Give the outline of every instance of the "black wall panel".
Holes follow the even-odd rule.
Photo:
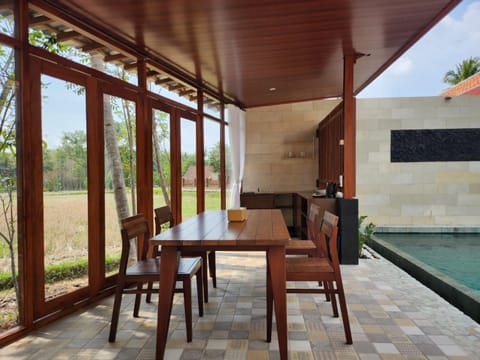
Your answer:
[[[341,264],[358,264],[359,260],[358,239],[358,199],[337,199],[337,215],[339,216],[338,233],[339,244],[338,246],[339,260]]]
[[[464,129],[441,129],[419,130],[391,130],[391,162],[423,162],[446,161],[480,161],[480,128],[466,128]]]

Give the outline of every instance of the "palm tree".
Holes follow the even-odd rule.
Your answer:
[[[448,84],[455,85],[475,74],[480,72],[480,57],[472,57],[461,62],[462,63],[457,64],[455,70],[449,70],[445,75],[443,81]]]

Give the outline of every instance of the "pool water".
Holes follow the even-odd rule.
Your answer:
[[[468,234],[441,234],[397,233],[382,233],[375,236],[379,238],[401,250],[409,255],[443,273],[480,294],[480,233]]]

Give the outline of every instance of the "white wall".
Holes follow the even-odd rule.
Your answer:
[[[442,97],[371,99],[357,99],[357,196],[359,200],[359,211],[361,215],[367,215],[369,220],[380,226],[428,226],[432,227],[445,226],[480,227],[480,162],[436,162],[390,163],[390,131],[402,129],[437,129],[460,128],[480,128],[480,98],[476,96],[461,96],[446,100]]]

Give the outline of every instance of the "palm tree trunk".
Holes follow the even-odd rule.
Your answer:
[[[130,179],[131,194],[132,210],[137,209],[136,202],[136,192],[135,161],[134,156],[135,158],[134,146],[135,142],[134,129],[135,124],[132,122],[132,118],[127,100],[122,100],[122,107],[125,125],[126,126],[128,141],[129,150],[129,154],[128,159],[129,159]]]
[[[113,190],[117,213],[117,219],[120,225],[121,219],[128,217],[130,213],[125,182],[121,159],[116,137],[115,123],[113,117],[111,101],[109,95],[104,95],[104,130],[105,146],[107,157],[112,173]],[[93,68],[102,71],[104,70],[104,65],[102,59],[97,56],[91,56],[91,63]],[[136,259],[136,244],[132,243],[130,249],[130,259]]]

